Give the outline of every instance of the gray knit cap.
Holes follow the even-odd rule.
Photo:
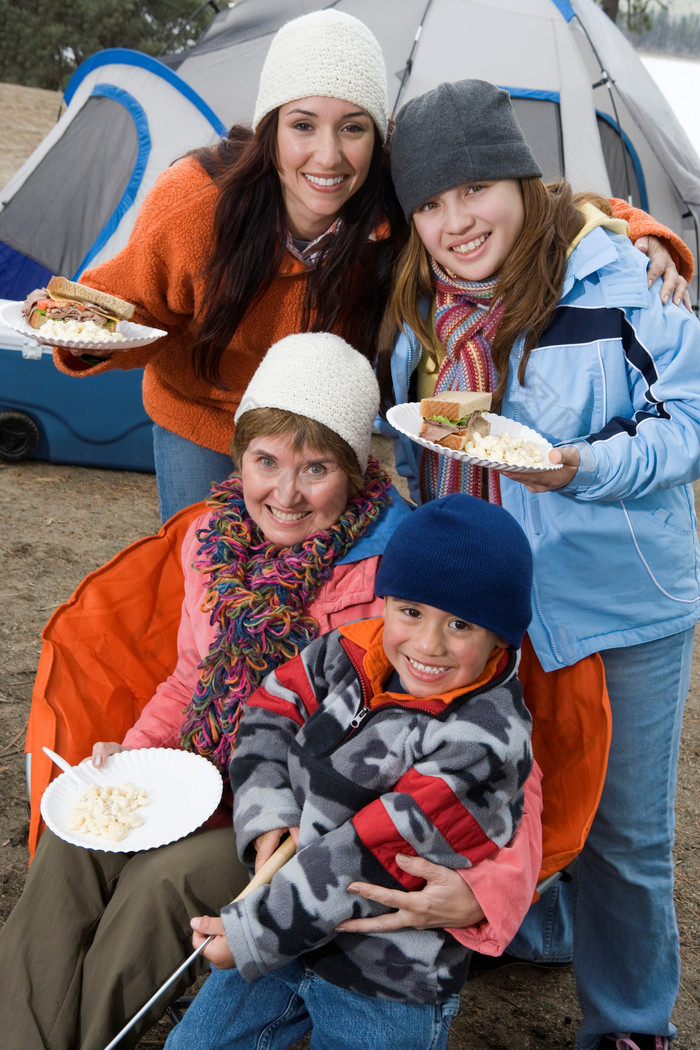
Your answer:
[[[426,200],[453,187],[478,180],[503,180],[542,176],[542,172],[525,140],[511,104],[509,93],[483,80],[463,80],[452,83],[442,83],[437,88],[407,102],[398,113],[391,141],[391,170],[396,192],[407,219]]]
[[[252,125],[254,130],[269,112],[296,99],[319,96],[347,101],[365,110],[372,118],[384,142],[387,136],[388,110],[386,71],[380,45],[368,27],[358,19],[340,11],[327,9],[311,13],[292,20],[281,27],[272,40],[262,70]]]
[[[236,423],[244,413],[257,408],[278,408],[302,415],[322,423],[345,440],[355,453],[362,473],[366,469],[370,451],[372,425],[379,408],[379,387],[372,367],[366,358],[338,336],[328,333],[299,333],[282,338],[268,350],[249,383],[234,417]]]

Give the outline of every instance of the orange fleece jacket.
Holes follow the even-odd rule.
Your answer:
[[[228,454],[234,426],[233,417],[244,390],[267,349],[279,339],[300,329],[308,269],[289,253],[285,253],[280,270],[263,298],[251,306],[221,362],[221,376],[228,389],[221,390],[194,376],[191,349],[197,329],[197,320],[205,305],[202,272],[211,249],[217,189],[198,163],[186,158],[161,174],[143,203],[127,245],[115,257],[82,274],[82,282],[135,303],[135,321],[167,330],[168,335],[148,346],[114,352],[108,360],[91,367],[64,349],[54,350],[54,362],[63,373],[79,376],[98,374],[115,368],[128,369],[144,366],[143,401],[147,413],[158,424],[204,446]]]
[[[114,352],[110,358],[92,367],[64,349],[54,349],[54,361],[61,372],[77,376],[95,375],[115,368],[128,369],[144,366],[143,401],[147,413],[159,425],[207,448],[228,454],[234,428],[233,417],[246,386],[267,349],[280,338],[299,331],[309,270],[288,252],[267,293],[249,309],[221,361],[221,376],[228,389],[221,390],[195,376],[191,351],[198,319],[205,305],[202,273],[211,249],[217,188],[196,161],[185,158],[162,173],[142,204],[127,245],[115,257],[82,274],[82,282],[135,303],[135,321],[167,330],[168,335],[146,347]],[[644,213],[622,201],[612,200],[615,215],[628,221],[633,239],[650,232],[666,240],[679,270],[686,275],[689,259],[692,274],[692,256],[679,237]]]
[[[693,254],[681,238],[669,228],[660,223],[647,213],[634,207],[623,200],[612,198],[610,202],[612,206],[614,216],[627,221],[630,228],[630,238],[634,241],[645,235],[652,235],[665,242],[665,246],[671,254],[675,265],[679,273],[686,281],[690,281],[694,272],[694,263]]]

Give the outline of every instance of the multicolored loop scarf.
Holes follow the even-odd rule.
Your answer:
[[[318,634],[318,624],[306,610],[320,584],[328,579],[335,562],[347,552],[377,518],[389,501],[390,479],[373,459],[369,461],[365,488],[350,500],[339,520],[327,531],[313,534],[291,548],[269,542],[247,514],[240,479],[237,475],[214,487],[209,501],[214,509],[206,527],[198,532],[198,559],[192,566],[209,577],[203,611],[208,612],[217,632],[207,654],[199,666],[200,677],[180,731],[183,748],[211,758],[223,772],[227,772],[239,705],[252,693],[267,673],[295,655]]]
[[[454,277],[431,259],[436,298],[435,319],[436,333],[447,352],[437,376],[435,393],[450,390],[473,391],[494,391],[496,384],[496,376],[490,353],[491,345],[504,308],[503,300],[492,305],[497,277],[480,282],[471,282]],[[422,502],[456,492],[463,492],[482,497],[488,496],[489,501],[500,504],[500,487],[497,473],[449,458],[425,449],[421,457],[420,480]]]

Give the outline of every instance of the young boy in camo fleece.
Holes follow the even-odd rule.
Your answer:
[[[417,854],[455,869],[469,867],[510,841],[521,819],[524,782],[531,770],[530,721],[517,676],[518,650],[530,620],[531,554],[527,539],[514,518],[501,507],[459,493],[424,504],[399,525],[386,548],[376,580],[376,593],[385,597],[384,617],[356,622],[315,640],[298,656],[271,673],[245,706],[230,767],[238,854],[252,866],[260,836],[278,829],[299,827],[298,853],[262,888],[221,911],[224,931],[205,952],[216,968],[165,1045],[168,1049],[290,1047],[310,1028],[312,1048],[431,1050],[444,1047],[468,970],[470,951],[445,929],[407,929],[372,935],[338,932],[342,920],[387,910],[346,891],[354,879],[413,890],[421,883],[396,866],[396,853]]]

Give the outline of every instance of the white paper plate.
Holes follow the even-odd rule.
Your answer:
[[[42,336],[41,329],[35,329],[30,326],[22,314],[23,302],[14,301],[5,304],[0,310],[0,316],[6,325],[23,336],[32,338],[42,345],[79,349],[87,351],[106,348],[117,350],[148,345],[167,334],[165,330],[144,326],[128,321],[119,321],[115,330],[125,337],[120,341],[111,341],[63,339],[52,336]]]
[[[134,852],[158,847],[181,838],[195,830],[214,812],[221,798],[223,787],[222,777],[217,768],[203,756],[175,749],[147,748],[121,752],[109,757],[104,767],[96,770],[88,759],[77,767],[81,774],[70,772],[63,773],[50,783],[41,799],[41,814],[51,831],[64,840],[77,846],[110,852]],[[104,786],[118,785],[127,780],[147,792],[148,804],[138,810],[145,823],[140,827],[131,829],[125,838],[118,842],[71,830],[68,825],[68,815],[72,805],[91,782]]]
[[[452,459],[496,470],[523,473],[559,469],[562,464],[552,464],[547,461],[548,452],[553,447],[550,442],[534,430],[506,417],[491,413],[483,413],[491,427],[490,433],[495,435],[506,434],[535,442],[547,462],[547,466],[535,466],[513,465],[500,460],[483,459],[464,451],[451,449],[420,437],[419,432],[421,423],[420,402],[398,404],[387,411],[388,422],[398,431],[425,448]]]

